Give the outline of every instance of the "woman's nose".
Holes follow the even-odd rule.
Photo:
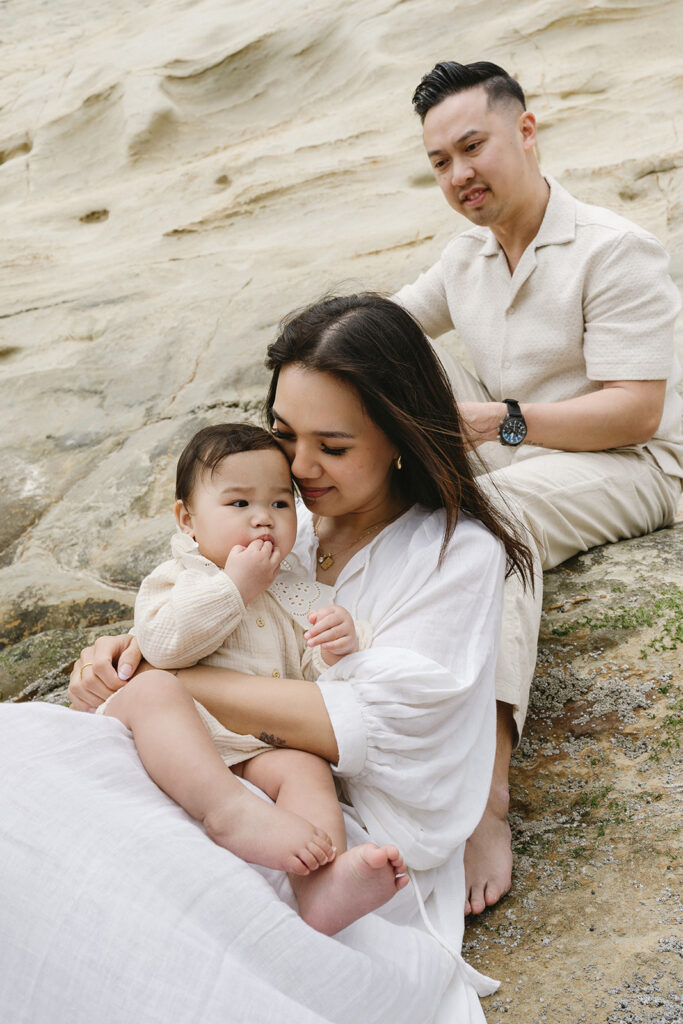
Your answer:
[[[293,456],[290,468],[293,476],[300,480],[312,480],[320,475],[321,470],[314,451],[307,447],[301,444],[297,444]]]

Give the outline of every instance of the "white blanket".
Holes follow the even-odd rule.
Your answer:
[[[391,923],[380,913],[369,915],[332,939],[312,930],[295,914],[286,875],[250,866],[212,843],[202,829],[152,783],[139,761],[130,733],[116,719],[77,713],[48,704],[0,705],[0,1001],[2,1022],[21,1024],[321,1024],[427,1024],[434,1019],[445,989],[460,970],[432,936],[406,924]],[[452,1022],[484,1021],[471,986],[455,983]],[[410,886],[392,902],[394,917],[414,898]],[[351,842],[361,839],[351,821]]]

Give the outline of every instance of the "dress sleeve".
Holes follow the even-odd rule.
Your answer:
[[[587,277],[584,298],[584,351],[588,377],[593,380],[646,380],[667,378],[671,372],[674,348],[674,324],[681,305],[680,296],[668,273],[669,258],[662,245],[652,236],[638,234],[634,231],[620,235],[606,252],[601,252]]]
[[[428,270],[420,275],[413,283],[403,287],[392,297],[395,302],[407,310],[421,325],[425,333],[430,337],[437,337],[453,329],[453,324],[447,301],[442,264],[440,260]]]
[[[242,619],[245,609],[239,590],[231,579],[219,570],[209,573],[200,567],[196,570],[184,566],[177,560],[170,560],[159,567],[143,581],[136,599],[134,620],[135,634],[145,659],[158,668],[181,668],[190,666],[217,650]]]
[[[335,772],[345,778],[349,797],[375,841],[398,844],[410,867],[420,870],[441,865],[473,831],[484,810],[490,784],[495,746],[494,675],[501,615],[504,562],[502,547],[483,528],[470,523],[470,530],[459,526],[442,567],[420,580],[421,564],[438,556],[438,545],[420,553],[419,545],[406,554],[401,571],[393,567],[395,604],[375,630],[371,648],[346,657],[317,680],[336,735],[340,756]]]

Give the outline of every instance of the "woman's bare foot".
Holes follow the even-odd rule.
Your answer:
[[[510,889],[512,872],[511,830],[507,818],[509,803],[509,793],[507,788],[493,785],[484,814],[479,824],[466,843],[464,859],[466,890],[465,915],[480,913],[497,902]]]
[[[301,916],[310,926],[327,935],[334,935],[354,921],[388,902],[408,881],[405,863],[397,848],[391,845],[380,847],[372,843],[357,846],[338,856],[334,862],[307,879],[292,879]]]
[[[336,851],[328,834],[298,815],[271,804],[250,792],[240,784],[238,792],[220,806],[209,811],[203,821],[207,833],[214,842],[232,852],[247,862],[282,870],[294,875],[306,875],[335,859]]]

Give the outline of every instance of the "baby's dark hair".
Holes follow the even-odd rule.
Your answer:
[[[212,474],[223,459],[230,455],[248,451],[257,451],[269,449],[281,450],[272,435],[262,428],[248,423],[224,423],[204,428],[196,433],[185,447],[178,460],[176,476],[176,499],[181,501],[187,506],[200,474],[207,472]]]

